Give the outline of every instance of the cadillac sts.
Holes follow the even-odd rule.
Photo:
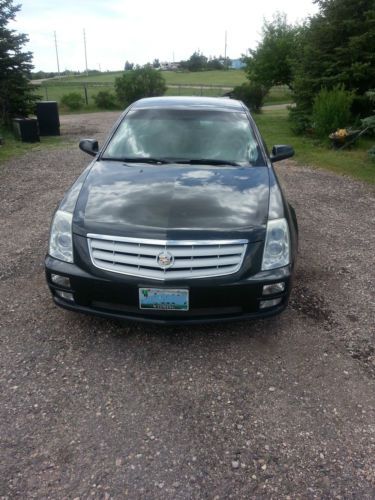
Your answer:
[[[291,289],[298,245],[298,232],[295,211],[285,198],[274,170],[273,163],[293,156],[293,149],[286,145],[276,145],[269,153],[248,109],[240,101],[224,98],[180,97],[157,97],[140,99],[125,110],[102,146],[94,139],[81,140],[79,147],[94,158],[65,194],[52,219],[48,253],[45,260],[46,278],[55,304],[69,310],[112,318],[165,323],[188,323],[258,318],[280,313],[287,305]]]

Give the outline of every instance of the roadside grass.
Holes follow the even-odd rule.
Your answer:
[[[0,148],[0,164],[9,159],[26,153],[32,151],[39,151],[46,148],[55,148],[61,146],[66,146],[67,143],[67,139],[60,136],[42,137],[40,138],[40,142],[32,143],[26,143],[16,139],[10,130],[2,128],[0,130],[0,135],[3,139],[3,144]]]
[[[309,165],[320,168],[324,168],[339,174],[349,175],[354,178],[370,183],[375,183],[375,161],[370,158],[367,151],[374,143],[374,139],[364,138],[360,138],[352,148],[340,151],[332,149],[329,144],[323,144],[313,139],[293,134],[288,117],[288,110],[284,109],[280,110],[265,110],[260,114],[253,115],[270,151],[274,144],[289,144],[293,146],[295,150],[295,161],[301,165]]]

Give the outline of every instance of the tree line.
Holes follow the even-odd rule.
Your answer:
[[[249,55],[245,58],[247,76],[251,85],[266,94],[273,85],[287,85],[291,90],[295,106],[291,112],[291,117],[296,131],[303,132],[313,125],[312,120],[314,104],[320,92],[346,92],[350,99],[351,111],[354,116],[366,116],[372,112],[372,103],[369,91],[375,88],[375,4],[373,0],[313,0],[319,7],[318,13],[299,24],[289,24],[285,14],[277,14],[272,21],[264,23],[261,40],[256,49],[249,51]]]

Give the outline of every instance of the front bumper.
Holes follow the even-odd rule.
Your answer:
[[[282,312],[287,305],[292,281],[292,266],[259,273],[254,276],[239,280],[232,276],[228,276],[223,279],[197,279],[166,283],[110,273],[92,274],[73,264],[65,263],[47,255],[45,262],[46,278],[54,300],[57,305],[66,309],[116,319],[123,319],[164,324],[186,324],[249,319],[271,316]],[[139,287],[172,288],[180,288],[189,289],[189,311],[175,311],[143,310],[139,309],[138,296]],[[285,289],[282,293],[262,296],[263,285],[285,281]],[[65,288],[54,283],[51,278],[51,273],[70,278],[70,288]],[[264,309],[260,309],[260,301],[281,298],[278,305]],[[72,294],[72,300],[63,299],[58,295],[60,291]]]

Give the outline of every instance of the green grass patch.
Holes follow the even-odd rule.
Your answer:
[[[287,110],[266,110],[259,114],[254,116],[256,122],[264,138],[267,145],[270,150],[274,144],[289,144],[293,146],[296,153],[294,158],[296,162],[302,165],[309,165],[321,168],[324,168],[339,174],[344,174],[363,181],[371,183],[375,183],[375,161],[370,158],[367,152],[374,143],[374,139],[364,138],[360,138],[354,146],[350,149],[345,149],[341,151],[335,150],[324,144],[310,138],[294,135],[291,129]]]
[[[60,103],[63,95],[68,94],[72,92],[77,92],[81,94],[85,101],[85,94],[84,85],[81,83],[74,84],[74,83],[65,84],[60,82],[61,83],[48,83],[43,84],[38,87],[38,93],[43,100],[49,100],[56,101]],[[95,106],[94,98],[99,91],[104,90],[111,90],[114,94],[114,87],[112,83],[108,83],[107,85],[97,86],[88,86],[87,88],[88,106]],[[85,104],[83,109],[86,110],[87,106]]]
[[[163,72],[167,85],[172,84],[176,84],[181,85],[185,84],[206,85],[217,85],[227,87],[233,87],[246,82],[246,76],[244,71],[240,70],[212,70],[214,71],[191,72],[177,72],[167,71]]]
[[[269,105],[288,104],[292,102],[292,98],[290,89],[286,86],[276,86],[272,87],[267,95],[264,100],[264,105]]]
[[[242,70],[214,70],[212,71],[193,72],[175,71],[162,71],[162,72],[167,84],[186,84],[209,85],[235,86],[245,82],[246,80],[245,72]],[[75,82],[80,83],[85,82],[114,83],[116,77],[120,76],[124,73],[120,71],[117,72],[111,72],[88,76],[82,75],[74,77],[64,77],[60,79],[51,79],[45,82],[47,85],[57,85],[62,82]]]
[[[223,95],[230,89],[247,81],[245,72],[241,70],[216,70],[212,71],[193,72],[163,71],[162,73],[168,87],[165,95],[177,96],[179,95],[194,96],[205,96],[218,97]],[[37,87],[37,91],[43,100],[54,100],[60,103],[63,95],[73,92],[79,92],[86,101],[85,88],[85,83],[87,92],[88,104],[84,106],[83,111],[99,110],[95,107],[94,98],[99,91],[104,90],[109,90],[114,93],[114,82],[116,77],[120,76],[124,72],[109,72],[96,75],[87,76],[83,75],[75,77],[64,77],[60,79],[49,79],[42,83]],[[265,99],[265,105],[291,103],[291,98],[290,90],[285,86],[278,86],[272,88]],[[213,86],[210,88],[204,88],[208,86]]]
[[[25,143],[15,138],[12,132],[7,129],[0,129],[0,135],[3,139],[3,144],[0,148],[0,164],[5,161],[15,156],[21,155],[31,151],[40,151],[46,148],[55,148],[59,146],[65,146],[67,142],[66,138],[62,138],[61,136],[41,137],[40,142],[32,143]]]

